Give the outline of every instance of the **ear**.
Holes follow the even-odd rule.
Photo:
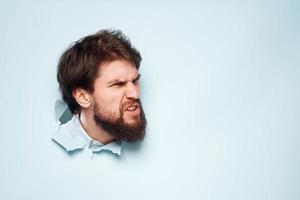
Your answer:
[[[92,104],[92,98],[89,92],[85,90],[80,88],[77,88],[73,90],[72,93],[73,96],[79,105],[84,108],[89,108]]]

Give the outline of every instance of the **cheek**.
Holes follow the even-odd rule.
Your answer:
[[[104,89],[101,93],[95,94],[94,100],[98,105],[99,106],[104,110],[112,112],[116,112],[119,111],[121,102],[122,102],[123,96],[121,91],[105,90]]]

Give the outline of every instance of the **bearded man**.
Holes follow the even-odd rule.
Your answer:
[[[142,59],[139,51],[132,46],[129,40],[120,30],[104,30],[99,31],[95,34],[87,36],[73,43],[62,55],[58,63],[57,78],[62,97],[73,116],[71,120],[64,124],[61,124],[57,133],[51,138],[68,151],[72,151],[80,149],[86,149],[93,153],[103,150],[109,150],[116,154],[120,155],[121,151],[122,142],[134,142],[142,140],[145,136],[146,120],[140,99],[140,87],[139,83],[140,75],[138,71]]]

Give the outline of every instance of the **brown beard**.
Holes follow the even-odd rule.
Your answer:
[[[105,131],[116,138],[117,141],[134,142],[138,141],[143,139],[145,135],[145,131],[147,122],[140,100],[134,100],[121,106],[120,107],[120,117],[114,120],[112,114],[109,118],[105,117],[102,113],[100,113],[97,103],[94,107],[94,119],[97,125],[99,126]],[[135,124],[131,125],[126,123],[123,118],[124,112],[124,108],[129,104],[135,104],[133,103],[138,103],[140,111],[140,115],[138,120]]]

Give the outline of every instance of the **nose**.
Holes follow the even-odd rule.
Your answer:
[[[141,98],[140,97],[139,85],[137,85],[132,82],[128,82],[126,89],[126,90],[125,94],[127,98],[137,99]]]

